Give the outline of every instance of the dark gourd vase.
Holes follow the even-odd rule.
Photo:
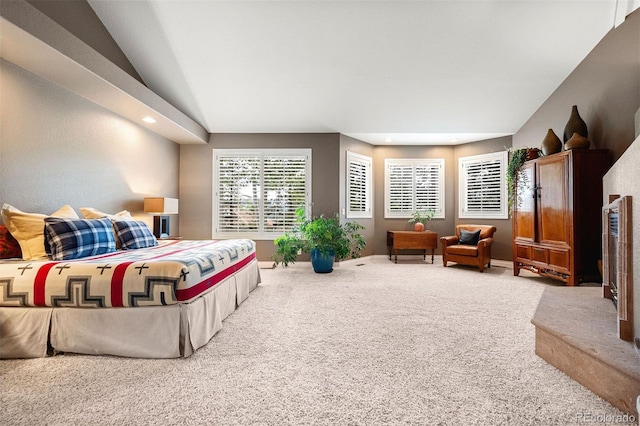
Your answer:
[[[565,144],[565,150],[578,149],[588,149],[590,146],[590,141],[585,137],[576,132],[572,136]]]
[[[547,133],[541,144],[541,151],[545,156],[560,152],[562,149],[562,143],[559,138],[552,129],[548,129]]]
[[[570,117],[564,129],[563,138],[563,142],[567,142],[575,132],[586,138],[588,138],[588,131],[586,123],[583,121],[578,112],[577,106],[573,105]]]

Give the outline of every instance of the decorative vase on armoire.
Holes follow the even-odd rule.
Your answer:
[[[576,132],[575,132],[570,139],[564,144],[565,150],[578,149],[588,149],[590,146],[590,141],[585,137]]]
[[[575,132],[584,137],[588,139],[588,130],[586,124],[579,114],[578,110],[576,105],[573,105],[570,117],[564,129],[563,138],[563,142],[565,143],[572,137]]]
[[[542,153],[546,156],[552,154],[557,153],[561,151],[563,146],[561,141],[552,129],[548,129],[547,133],[541,144],[541,149]]]

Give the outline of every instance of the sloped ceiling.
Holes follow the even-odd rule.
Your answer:
[[[339,132],[375,144],[447,144],[481,140],[515,133],[613,26],[617,3],[613,0],[580,1],[522,0],[496,1],[401,1],[232,1],[88,0],[94,10],[149,87],[204,126],[210,133]]]

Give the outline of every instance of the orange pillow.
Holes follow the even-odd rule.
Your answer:
[[[22,253],[18,241],[13,237],[9,231],[6,226],[0,225],[0,259],[18,258],[22,258]]]

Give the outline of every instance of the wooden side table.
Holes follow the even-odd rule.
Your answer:
[[[437,247],[438,235],[436,232],[426,230],[421,232],[413,231],[387,231],[387,243],[389,256],[389,260],[391,260],[392,250],[395,255],[395,263],[397,263],[398,250],[413,249],[418,249],[423,250],[423,257],[426,261],[426,253],[429,248],[431,252],[432,265],[434,261],[434,252]]]

